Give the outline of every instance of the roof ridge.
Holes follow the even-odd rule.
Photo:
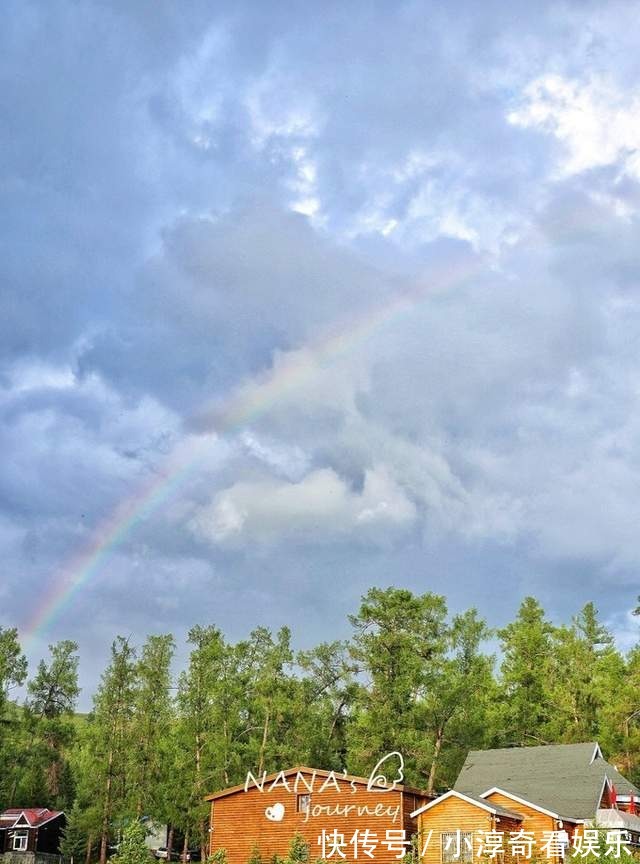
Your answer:
[[[232,794],[258,787],[258,783],[249,784],[249,774],[256,781],[260,780],[263,784],[269,784],[278,778],[302,775],[306,773],[321,777],[328,778],[332,776],[339,782],[354,782],[361,785],[368,785],[371,781],[371,777],[351,774],[343,770],[313,768],[308,766],[300,765],[294,767],[271,772],[258,772],[255,776],[252,771],[247,773],[244,782],[227,787],[205,796],[205,800],[209,801]],[[403,781],[394,785],[393,790],[428,797],[428,793]]]
[[[563,743],[553,743],[530,745],[516,744],[503,747],[469,749],[468,754],[475,753],[502,752],[509,751],[529,751],[537,749],[542,749],[556,747],[566,748],[573,747],[594,747],[600,743],[595,740],[590,741]]]

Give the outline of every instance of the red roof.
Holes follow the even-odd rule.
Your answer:
[[[0,815],[0,819],[2,823],[0,827],[13,827],[23,814],[30,827],[37,827],[63,814],[63,811],[57,811],[46,808],[11,808],[3,811]]]

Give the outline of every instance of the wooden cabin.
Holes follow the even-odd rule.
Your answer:
[[[418,819],[419,845],[423,864],[453,864],[489,854],[491,839],[497,844],[501,834],[499,861],[524,861],[532,858],[558,864],[569,856],[569,849],[579,845],[585,829],[599,827],[623,831],[632,846],[640,844],[640,818],[635,812],[635,801],[640,802],[640,792],[612,765],[605,760],[597,743],[558,745],[473,751],[469,753],[452,790],[424,804],[412,814]]]
[[[430,799],[423,791],[399,784],[389,789],[370,787],[367,778],[305,767],[299,767],[261,777],[257,780],[220,791],[207,797],[210,804],[210,854],[225,848],[229,864],[246,864],[255,849],[259,850],[262,860],[267,862],[275,855],[285,857],[292,838],[299,833],[308,845],[310,861],[328,856],[328,834],[344,842],[343,850],[351,861],[358,844],[364,836],[371,842],[376,842],[375,861],[384,864],[396,863],[403,850],[402,840],[408,841],[417,830],[417,819],[411,815]],[[359,857],[369,858],[360,848]],[[337,852],[332,857],[339,859]]]
[[[451,790],[436,799],[423,805],[419,812],[419,847],[422,861],[426,864],[454,864],[454,862],[471,862],[482,854],[482,842],[488,832],[503,831],[518,831],[522,822],[522,816],[515,811]]]
[[[35,807],[37,808],[11,808],[0,813],[0,853],[44,853],[55,854],[59,853],[59,847],[66,818],[64,812]]]

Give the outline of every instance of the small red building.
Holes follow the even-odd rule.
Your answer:
[[[246,864],[254,849],[258,849],[263,861],[267,862],[275,855],[283,857],[287,854],[289,843],[297,833],[308,843],[310,860],[327,857],[327,843],[331,843],[331,837],[344,844],[343,848],[351,861],[358,842],[376,843],[375,860],[378,864],[397,862],[403,839],[409,842],[417,827],[416,819],[410,814],[431,799],[424,792],[404,785],[393,784],[387,789],[374,785],[367,778],[305,767],[300,767],[252,779],[247,783],[220,791],[207,797],[210,804],[210,853],[225,848],[230,864]],[[364,854],[361,847],[359,858]]]
[[[66,822],[65,814],[60,811],[37,808],[11,808],[0,813],[0,853],[46,853],[55,854],[59,852],[59,846],[63,829]]]

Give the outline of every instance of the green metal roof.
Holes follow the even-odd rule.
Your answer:
[[[476,797],[495,787],[515,795],[567,819],[593,819],[600,802],[600,798],[606,776],[613,782],[619,795],[632,794],[640,796],[640,792],[603,758],[596,742],[590,743],[507,748],[478,751],[470,751],[454,786],[456,790]]]

